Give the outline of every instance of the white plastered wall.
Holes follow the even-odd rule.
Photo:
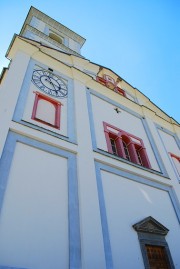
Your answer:
[[[104,248],[103,244],[101,222],[100,217],[96,178],[92,148],[90,130],[88,112],[87,106],[86,93],[84,85],[80,81],[74,80],[75,104],[76,130],[78,140],[77,169],[78,173],[79,191],[79,201],[80,223],[81,234],[82,264],[82,268],[91,269],[105,269],[106,267],[105,263]]]
[[[16,267],[39,269],[51,269],[68,268],[68,194],[67,163],[67,159],[17,142],[16,146],[4,199],[0,222],[0,265],[9,265]]]
[[[180,242],[180,229],[178,221],[168,193],[162,190],[135,182],[131,180],[103,171],[102,174],[102,182],[105,200],[106,211],[113,259],[114,269],[125,268],[132,269],[136,268],[143,269],[144,267],[143,261],[137,234],[131,226],[149,216],[151,216],[170,230],[166,238],[176,269],[180,268],[179,254]]]
[[[69,39],[69,48],[73,50],[74,51],[75,51],[80,54],[80,45],[75,41],[70,38]]]
[[[178,161],[176,162],[178,163],[174,163],[172,158],[171,157],[170,153],[171,153],[179,157],[180,157],[180,150],[174,137],[174,136],[162,130],[159,130],[160,137],[166,152],[166,155],[169,157],[167,162],[167,169],[169,172],[170,178],[173,179],[175,178],[175,182],[173,183],[177,183],[180,181],[180,177],[179,173],[180,165]],[[179,192],[178,197],[180,197],[180,192],[179,183],[176,188],[176,192]],[[173,172],[172,174],[172,170],[173,168]],[[177,168],[176,166],[177,164]]]
[[[13,117],[14,110],[18,99],[19,94],[27,68],[30,59],[29,55],[21,51],[17,51],[17,52],[11,63],[10,68],[8,71],[6,78],[0,91],[0,101],[1,99],[0,112],[1,131],[0,140],[0,156],[2,153],[7,134],[9,130],[10,123]]]
[[[33,16],[31,21],[30,24],[31,26],[35,28],[44,33],[45,31],[46,24],[42,21],[38,19],[34,16]]]
[[[169,134],[166,132],[159,130],[160,135],[163,141],[163,143],[167,151],[168,152],[172,153],[178,156],[180,156],[180,150],[173,136]]]

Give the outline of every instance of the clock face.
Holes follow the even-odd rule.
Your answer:
[[[39,69],[41,70],[34,70],[33,73],[32,78],[32,82],[42,91],[48,94],[57,98],[63,98],[67,97],[68,92],[67,87],[64,81],[60,78],[55,75],[49,71],[47,70],[43,70]]]

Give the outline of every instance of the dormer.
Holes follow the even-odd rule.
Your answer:
[[[125,91],[121,88],[119,82],[123,81],[122,80],[122,79],[110,70],[104,68],[100,68],[100,69],[97,75],[96,80],[97,81],[103,85],[116,92],[121,95],[126,96],[126,95]]]
[[[20,33],[20,35],[25,37],[42,43],[43,44],[56,49],[72,54],[76,55],[80,55],[81,53],[81,48],[83,45],[85,41],[85,39],[77,34],[58,22],[33,7],[31,7],[28,14]]]

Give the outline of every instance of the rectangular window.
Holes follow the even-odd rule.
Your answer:
[[[107,144],[108,151],[113,154],[132,162],[148,168],[152,168],[151,167],[142,139],[139,138],[122,130],[115,127],[107,123],[103,122],[105,135]]]
[[[32,115],[32,119],[47,125],[50,126],[51,126],[57,129],[60,129],[60,123],[61,103],[57,101],[38,92],[34,92],[35,94],[35,98]]]

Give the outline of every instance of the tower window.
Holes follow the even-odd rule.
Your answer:
[[[53,127],[57,129],[60,129],[60,117],[61,107],[61,103],[54,100],[38,92],[35,92],[35,99],[32,114],[32,119],[42,123]]]
[[[103,124],[104,126],[104,130],[107,144],[108,152],[111,152],[110,153],[118,156],[134,163],[138,164],[147,168],[151,168],[151,167],[142,139],[135,137],[135,136],[113,126],[104,122]]]
[[[50,35],[48,36],[57,42],[61,44],[63,43],[63,38],[59,36],[54,33],[50,32],[49,34]]]

